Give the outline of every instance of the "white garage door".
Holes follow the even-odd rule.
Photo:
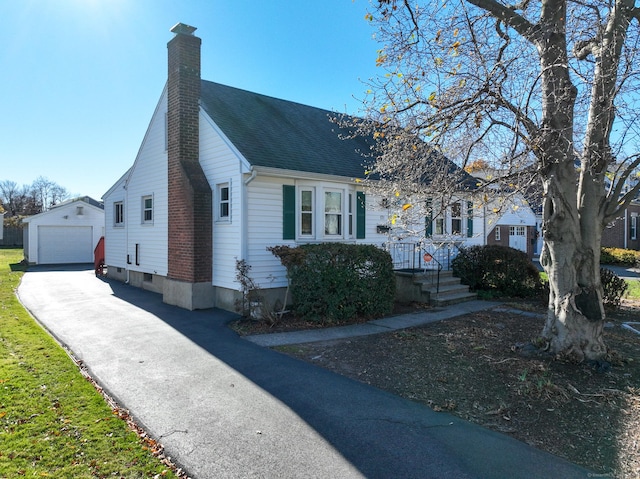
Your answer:
[[[45,264],[88,263],[93,263],[92,226],[65,227],[51,226],[38,226],[38,264]]]

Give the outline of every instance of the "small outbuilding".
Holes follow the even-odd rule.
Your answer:
[[[103,204],[89,197],[85,196],[63,202],[47,211],[22,220],[27,224],[24,230],[24,256],[29,264],[58,264],[93,263],[93,252],[99,240],[104,234],[105,218]]]

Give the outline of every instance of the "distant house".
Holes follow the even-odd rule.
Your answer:
[[[511,247],[523,251],[531,258],[540,254],[542,246],[541,228],[542,220],[542,209],[539,189],[534,186],[530,185],[523,191],[507,191],[502,195],[497,192],[488,199],[484,206],[485,211],[483,229],[484,244],[491,244]],[[474,169],[471,173],[477,178],[486,181],[502,177],[506,172],[497,169],[484,166]],[[491,191],[491,187],[487,188]]]
[[[31,264],[60,264],[93,263],[93,251],[99,240],[104,234],[104,224],[105,220],[103,204],[89,197],[82,197],[63,202],[42,213],[24,219],[24,257]]]
[[[341,128],[332,121],[333,112],[200,80],[200,39],[193,35],[195,28],[180,23],[171,30],[175,35],[168,45],[169,76],[132,167],[105,194],[105,260],[109,276],[162,294],[165,302],[189,309],[216,307],[233,310],[241,290],[236,278],[236,260],[248,262],[251,276],[272,301],[282,301],[287,284],[286,270],[266,247],[332,241],[384,245],[402,240],[390,226],[392,211],[384,200],[368,193],[358,179],[364,177],[363,152],[370,150],[370,140],[363,137],[341,139]],[[483,209],[469,209],[473,199],[464,197],[457,208],[454,203],[440,219],[433,217],[433,241],[483,242]],[[421,217],[423,233],[426,219]]]
[[[635,200],[626,208],[622,212],[619,218],[618,218],[604,229],[602,237],[602,247],[610,247],[640,250],[640,200]]]

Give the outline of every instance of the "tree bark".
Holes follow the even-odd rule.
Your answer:
[[[576,89],[569,76],[565,26],[566,2],[559,0],[545,0],[543,4],[540,24],[541,34],[536,43],[540,56],[542,78],[543,126],[538,144],[544,194],[543,211],[543,232],[545,239],[540,262],[548,275],[550,289],[547,319],[541,335],[548,341],[550,352],[572,356],[579,360],[602,358],[607,352],[602,336],[604,317],[599,269],[599,260],[601,229],[595,227],[599,213],[594,204],[583,204],[579,198],[578,181],[575,165],[576,156],[573,144],[574,112]]]

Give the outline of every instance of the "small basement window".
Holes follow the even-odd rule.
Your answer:
[[[143,281],[146,282],[153,282],[153,275],[149,273],[143,273]]]

